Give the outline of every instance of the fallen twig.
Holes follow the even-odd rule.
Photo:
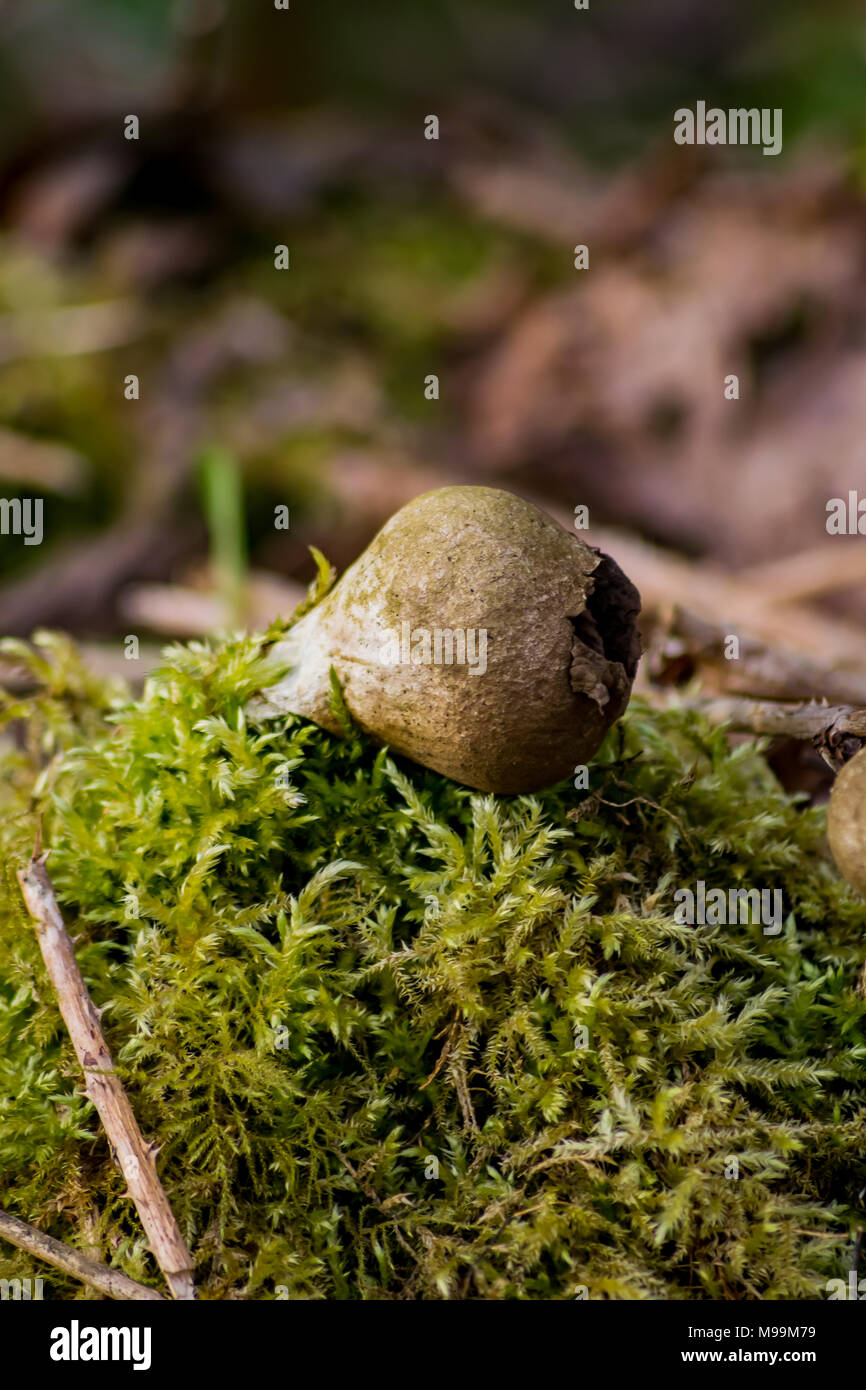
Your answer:
[[[0,1237],[114,1299],[148,1301],[166,1301],[159,1292],[136,1282],[122,1273],[89,1258],[58,1240],[0,1210]]]
[[[752,584],[744,583],[741,578],[721,571],[708,563],[697,564],[626,533],[593,527],[583,538],[615,557],[641,594],[644,612],[686,603],[690,612],[707,623],[727,625],[724,631],[753,638],[774,648],[784,648],[829,670],[838,665],[840,680],[843,670],[862,681],[866,676],[866,663],[859,655],[862,649],[862,632],[855,623],[816,609],[807,603],[775,603]],[[564,524],[574,521],[562,509],[548,506],[547,510]]]
[[[59,1007],[85,1075],[86,1093],[96,1107],[112,1145],[156,1259],[176,1300],[190,1300],[196,1297],[192,1277],[192,1261],[156,1171],[155,1159],[156,1147],[145,1143],[115,1068],[101,1029],[99,1015],[86,989],[42,856],[34,856],[27,867],[17,872],[25,904],[36,925],[41,952],[58,999]]]
[[[822,698],[833,704],[858,706],[866,703],[866,672],[863,668],[847,669],[806,658],[782,646],[759,641],[744,633],[738,636],[739,648],[736,660],[725,656],[727,632],[723,624],[700,618],[677,603],[658,614],[651,630],[646,662],[650,681],[664,685],[679,683],[683,673],[698,675],[707,694],[742,696],[758,701],[782,701],[796,703]]]
[[[233,627],[233,619],[228,603],[215,590],[199,591],[178,584],[134,584],[121,594],[119,604],[122,614],[134,624],[141,624],[151,630],[182,638],[199,636]],[[266,628],[279,617],[289,617],[306,596],[305,586],[264,573],[254,572],[247,577],[242,597],[244,624],[254,630]]]
[[[143,335],[147,323],[138,307],[130,298],[79,305],[67,305],[40,312],[18,312],[0,316],[0,361],[4,362],[37,356],[63,357],[94,353],[125,345]]]
[[[866,553],[857,543],[839,545],[837,538],[828,538],[822,545],[788,556],[758,563],[739,572],[738,583],[755,586],[773,604],[807,602],[826,594],[863,584],[866,580]]]
[[[816,701],[793,706],[780,703],[764,702],[758,703],[739,698],[683,700],[677,698],[676,704],[698,709],[714,723],[725,723],[734,732],[752,733],[760,736],[785,737],[811,742],[835,772],[866,743],[866,709],[842,705],[830,705]]]

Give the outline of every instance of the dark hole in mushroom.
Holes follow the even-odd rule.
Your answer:
[[[640,606],[639,594],[617,564],[609,556],[601,555],[598,565],[592,576],[592,589],[582,613],[569,619],[578,640],[591,651],[623,666],[630,682],[634,677],[641,652],[640,637],[637,622]]]

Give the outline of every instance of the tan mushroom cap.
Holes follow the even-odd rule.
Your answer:
[[[362,728],[391,749],[471,787],[501,793],[529,792],[561,779],[592,757],[608,729],[626,707],[640,652],[638,629],[639,594],[611,559],[594,550],[534,506],[513,494],[489,487],[456,486],[439,489],[413,499],[388,521],[327,597],[291,630],[274,655],[295,664],[286,677],[255,703],[253,713],[295,712],[339,733],[329,706],[329,666],[335,666],[351,715]]]

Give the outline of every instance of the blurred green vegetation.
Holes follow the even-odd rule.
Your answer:
[[[808,0],[725,0],[699,5],[687,0],[607,0],[579,13],[565,0],[456,0],[434,5],[427,0],[365,0],[363,10],[342,0],[295,0],[290,11],[279,15],[287,36],[281,45],[270,5],[228,4],[224,45],[214,59],[215,74],[241,104],[289,111],[312,101],[337,100],[357,109],[414,109],[479,84],[524,103],[528,118],[536,111],[552,112],[583,149],[610,156],[636,150],[669,120],[671,106],[700,97],[725,105],[729,99],[762,105],[783,104],[791,138],[816,128],[858,144],[866,138],[866,112],[861,98],[866,52],[866,16],[856,0],[832,0],[817,7]],[[61,18],[53,8],[22,14],[7,26],[12,51],[42,42],[49,51],[62,42],[95,72],[144,78],[169,64],[180,36],[198,32],[196,0],[69,0]],[[0,30],[0,56],[12,80],[1,90],[0,109],[9,113],[30,100]],[[204,16],[220,14],[219,2],[200,6]]]
[[[842,146],[866,171],[866,17],[858,5],[727,1],[714,5],[618,0],[577,13],[566,0],[456,0],[446,5],[370,0],[362,7],[322,0],[277,14],[269,6],[227,5],[170,0],[73,0],[60,11],[7,7],[0,26],[0,164],[54,159],[78,140],[85,151],[117,131],[115,113],[140,106],[166,121],[186,81],[197,94],[174,136],[216,143],[252,118],[288,123],[306,107],[329,108],[361,126],[373,119],[400,125],[456,103],[497,146],[532,138],[536,126],[611,172],[669,137],[674,107],[694,100],[784,107],[786,156],[803,140],[818,137]],[[288,215],[213,205],[211,190],[192,181],[200,151],[164,178],[153,154],[110,212],[107,231],[145,213],[157,223],[177,195],[189,196],[189,211],[217,221],[222,242],[212,264],[202,272],[133,294],[146,311],[146,324],[130,342],[95,353],[0,356],[0,424],[29,438],[59,441],[80,454],[85,464],[78,485],[61,496],[46,488],[46,543],[37,556],[13,546],[0,553],[0,575],[32,568],[56,545],[107,527],[122,514],[143,459],[143,438],[119,384],[130,370],[140,374],[147,395],[181,336],[240,293],[271,303],[293,327],[291,352],[273,366],[240,363],[208,390],[207,415],[189,453],[215,440],[236,452],[251,495],[249,551],[268,538],[268,499],[302,501],[318,464],[343,446],[377,448],[430,418],[418,381],[440,364],[459,365],[475,345],[458,327],[463,289],[519,266],[524,296],[567,282],[571,265],[550,245],[495,224],[458,202],[442,182],[391,178],[332,181]],[[24,252],[19,242],[0,242],[0,318],[122,298],[128,291],[107,272],[98,224],[59,254]],[[314,386],[353,352],[362,358],[381,398],[382,421],[299,419],[262,443],[237,439],[251,385],[285,377]],[[274,239],[291,238],[293,271],[275,276],[271,256]],[[751,150],[737,152],[767,177],[776,163]],[[442,431],[452,422],[452,398],[445,392],[436,413]],[[172,149],[170,132],[157,138],[156,153]],[[303,166],[305,133],[295,136]],[[27,489],[3,483],[10,497]]]

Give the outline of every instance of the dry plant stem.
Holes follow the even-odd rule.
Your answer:
[[[813,742],[831,766],[838,768],[866,739],[866,709],[840,705],[829,705],[816,701],[796,706],[766,702],[760,703],[734,698],[678,700],[674,703],[697,709],[713,722],[727,724],[733,732],[752,733],[760,736],[785,737]]]
[[[155,1147],[145,1143],[116,1071],[101,1029],[99,1015],[87,991],[42,858],[35,858],[17,874],[27,909],[36,924],[40,948],[58,999],[59,1007],[85,1075],[86,1091],[100,1116],[157,1261],[176,1300],[192,1300],[195,1296],[192,1274],[192,1261],[159,1179],[155,1164]]]
[[[92,1259],[37,1229],[0,1210],[0,1237],[113,1299],[132,1301],[165,1301],[160,1293],[136,1282],[120,1272]]]
[[[766,595],[770,603],[777,604],[809,601],[819,596],[857,586],[866,581],[866,554],[858,543],[840,545],[834,537],[821,545],[783,558],[757,564],[739,572],[738,583],[756,587],[758,592]]]
[[[594,527],[584,539],[613,555],[641,593],[644,613],[687,600],[690,612],[706,622],[718,624],[721,617],[728,626],[727,631],[751,637],[774,648],[780,646],[831,669],[836,664],[864,676],[866,663],[856,658],[862,647],[862,633],[855,623],[818,611],[808,603],[778,603],[738,577],[723,572],[707,563],[697,564],[624,533]],[[565,514],[552,506],[546,510],[564,522]]]
[[[651,636],[649,650],[650,680],[657,666],[664,682],[664,671],[667,664],[683,657],[690,659],[699,675],[707,682],[707,693],[745,697],[758,701],[806,702],[818,697],[836,705],[857,707],[866,702],[866,671],[848,670],[805,658],[780,646],[757,641],[746,634],[741,635],[738,660],[727,660],[724,654],[728,633],[723,625],[706,621],[677,604],[658,615],[657,631]]]
[[[119,598],[123,615],[155,631],[184,638],[232,628],[231,614],[224,599],[210,590],[200,591],[179,585],[148,583],[131,585]],[[306,596],[306,587],[267,574],[254,572],[248,576],[244,597],[244,624],[249,629],[256,630],[267,627],[278,618],[289,616]]]

